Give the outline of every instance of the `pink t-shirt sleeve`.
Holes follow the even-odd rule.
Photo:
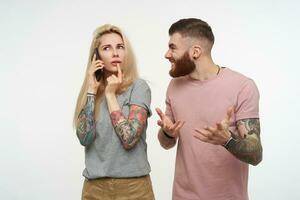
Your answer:
[[[236,121],[241,119],[254,118],[259,118],[259,92],[257,87],[253,80],[249,79],[243,84],[242,88],[237,97],[237,102],[235,111],[236,115]]]

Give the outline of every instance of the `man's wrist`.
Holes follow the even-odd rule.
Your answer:
[[[164,136],[170,139],[174,139],[176,138],[169,135],[162,129],[162,134],[163,132]]]
[[[223,146],[227,149],[229,149],[229,147],[230,147],[232,143],[236,143],[237,140],[233,137],[233,133],[229,130],[230,134],[230,138],[225,142],[226,143],[221,146]]]

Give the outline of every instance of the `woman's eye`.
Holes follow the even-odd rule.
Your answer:
[[[118,49],[122,49],[126,48],[122,45],[118,46]]]
[[[109,50],[109,47],[104,47],[103,50],[105,50],[105,51]]]

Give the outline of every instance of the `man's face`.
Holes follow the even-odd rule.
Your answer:
[[[183,38],[179,33],[174,33],[170,38],[169,44],[169,48],[165,55],[165,58],[169,60],[171,63],[171,69],[169,72],[170,76],[175,78],[176,77],[184,76],[191,73],[196,68],[195,64],[190,58],[188,51],[187,38]]]

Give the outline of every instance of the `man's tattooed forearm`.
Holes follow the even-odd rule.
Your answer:
[[[129,149],[135,146],[136,143],[138,142],[141,135],[146,125],[147,116],[147,112],[144,108],[134,105],[133,104],[130,108],[130,113],[129,111],[128,119],[125,118],[123,114],[120,110],[112,112],[111,115],[112,124],[123,145],[125,149]]]
[[[96,135],[95,124],[94,113],[95,101],[95,97],[93,96],[89,96],[88,95],[86,104],[85,106],[80,113],[78,119],[78,124],[76,132],[81,144],[84,146],[86,146],[92,143],[95,139]]]
[[[257,165],[262,159],[262,148],[260,140],[260,124],[259,119],[245,119],[237,121],[237,126],[240,132],[242,131],[244,133],[242,138],[237,139],[229,144],[227,149],[239,159],[245,162],[253,165]]]
[[[247,131],[248,133],[248,135],[254,134],[258,133],[259,136],[260,132],[260,124],[259,119],[242,119],[237,122],[237,125],[238,127],[243,125]]]

